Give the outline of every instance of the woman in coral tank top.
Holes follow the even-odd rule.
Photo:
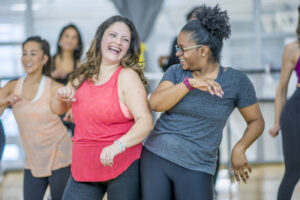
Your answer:
[[[53,113],[50,108],[51,97],[56,95],[56,91],[63,85],[55,81],[50,78],[51,63],[50,48],[47,41],[36,36],[37,37],[29,37],[22,45],[22,63],[27,74],[26,76],[19,79],[8,82],[0,91],[0,114],[7,106],[11,105],[16,120],[19,128],[23,146],[26,153],[26,157],[23,188],[24,200],[42,200],[48,185],[50,185],[51,197],[52,200],[60,200],[69,177],[70,171],[72,142],[66,128],[61,121],[58,115]]]
[[[110,200],[119,200],[123,199],[134,200],[140,199],[139,161],[142,147],[142,141],[152,129],[152,116],[148,105],[145,85],[146,81],[138,61],[140,53],[140,43],[138,34],[132,22],[126,18],[119,16],[113,16],[102,23],[96,33],[83,63],[70,77],[70,81],[67,86],[60,88],[52,101],[52,110],[58,114],[65,113],[71,106],[75,123],[75,131],[73,139],[71,174],[68,184],[64,193],[63,199],[81,200],[94,199],[102,199],[106,191]]]

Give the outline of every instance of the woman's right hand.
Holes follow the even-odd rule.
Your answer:
[[[188,80],[191,86],[200,90],[207,91],[213,95],[216,95],[221,98],[223,97],[224,93],[222,89],[222,88],[219,83],[211,79],[201,80],[194,78],[193,78],[188,79]]]
[[[276,137],[278,134],[280,130],[280,125],[278,124],[274,124],[274,126],[269,130],[269,134],[273,137]]]
[[[13,95],[11,95],[6,98],[6,103],[7,101],[8,105],[12,105],[11,106],[18,102],[22,100],[22,97],[19,95],[11,94]]]
[[[64,86],[64,87],[59,88],[56,93],[56,96],[59,101],[68,102],[74,102],[77,100],[73,97],[75,96],[75,91],[72,87],[68,86]]]

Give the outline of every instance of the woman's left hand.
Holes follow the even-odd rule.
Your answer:
[[[234,173],[236,179],[239,184],[240,182],[240,177],[244,183],[247,183],[247,181],[249,178],[249,173],[251,173],[251,168],[246,157],[245,152],[237,147],[234,147],[232,151],[231,161],[232,169],[231,169]]]
[[[100,155],[100,161],[104,166],[108,166],[112,167],[114,158],[117,155],[123,152],[123,150],[121,146],[118,144],[114,143],[104,148],[103,149]]]
[[[191,86],[200,90],[207,91],[211,93],[212,95],[216,95],[221,98],[223,97],[224,93],[222,89],[222,88],[219,83],[211,79],[201,80],[195,78],[191,78],[188,80]]]

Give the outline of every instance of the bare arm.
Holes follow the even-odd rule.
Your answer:
[[[6,107],[15,103],[20,100],[20,97],[15,95],[13,95],[13,92],[17,81],[16,80],[8,82],[3,88],[0,88],[0,114],[2,114],[2,113]]]
[[[130,147],[139,143],[148,135],[151,130],[153,126],[152,114],[151,114],[147,98],[147,93],[138,75],[133,71],[128,69],[128,70],[125,69],[121,71],[119,83],[123,94],[125,104],[128,108],[132,114],[135,122],[131,129],[123,136],[119,140],[124,143],[126,147]]]
[[[72,106],[72,102],[75,101],[74,96],[76,91],[69,82],[66,87],[60,84],[53,81],[53,88],[51,92],[52,92],[52,99],[50,105],[52,112],[59,115],[64,113],[68,111],[71,107]]]
[[[159,112],[163,112],[168,110],[170,109],[178,103],[189,91],[183,82],[179,83],[175,85],[172,82],[168,81],[162,81],[157,88],[150,97],[149,102],[152,110]],[[218,83],[213,80],[201,80],[193,78],[192,77],[189,81],[190,85],[196,89],[197,89],[210,92],[212,95],[215,94],[220,97],[224,96],[223,95],[223,92],[221,87]]]
[[[273,126],[269,132],[273,137],[277,136],[280,129],[279,119],[283,108],[286,102],[287,97],[288,85],[290,78],[291,74],[295,67],[295,62],[294,60],[298,59],[298,53],[296,59],[294,58],[297,51],[295,44],[289,44],[291,45],[287,45],[284,51],[282,62],[282,67],[280,77],[280,81],[276,91],[275,102],[275,115],[274,124]]]
[[[251,172],[251,168],[246,157],[245,153],[248,148],[262,133],[264,129],[264,120],[262,115],[258,104],[257,103],[252,105],[239,109],[239,111],[245,120],[247,124],[247,127],[242,138],[236,143],[232,151],[231,161],[232,163],[232,168],[234,171],[235,176],[237,181],[239,182],[241,177],[244,183],[246,183],[248,178],[249,178],[249,172]]]
[[[151,109],[155,111],[160,112],[166,111],[170,109],[180,101],[189,91],[183,82],[176,85],[169,81],[162,81],[158,86],[156,90],[154,91],[150,97],[149,102]]]
[[[124,102],[134,117],[135,123],[127,133],[118,139],[126,148],[133,146],[141,142],[150,132],[153,126],[152,116],[150,110],[147,99],[147,94],[145,89],[139,77],[135,72],[130,69],[123,69],[120,73],[118,82],[119,90],[122,94],[119,96],[120,100]],[[120,144],[113,143],[112,145],[108,146],[102,150],[100,157],[101,163],[105,166],[112,166],[114,157],[115,156],[123,151]]]

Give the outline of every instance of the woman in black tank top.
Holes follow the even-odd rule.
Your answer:
[[[78,28],[73,24],[65,25],[59,34],[59,38],[57,44],[57,53],[53,57],[53,65],[51,74],[52,78],[61,83],[65,85],[68,83],[69,76],[80,64],[80,56],[81,58],[83,48],[81,36]],[[72,119],[72,114],[70,109],[66,114],[61,116],[63,120],[64,125],[71,131],[73,136],[75,126]]]
[[[69,24],[63,28],[59,35],[59,38],[57,44],[57,52],[53,57],[54,63],[53,61],[53,66],[51,76],[57,81],[65,85],[67,84],[69,75],[72,72],[80,65],[80,56],[81,58],[83,48],[81,36],[79,31],[77,27],[73,24]]]

